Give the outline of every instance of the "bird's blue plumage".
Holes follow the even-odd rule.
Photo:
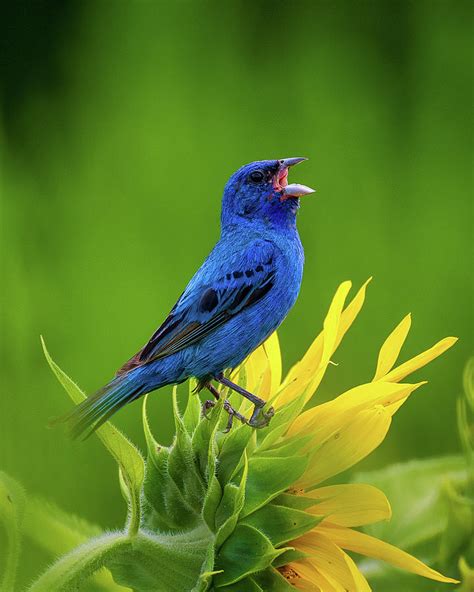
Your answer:
[[[303,159],[285,159],[255,162],[240,168],[228,181],[223,196],[220,239],[188,285],[165,321],[141,350],[122,367],[112,381],[73,410],[68,417],[74,435],[94,430],[122,406],[146,393],[168,384],[180,383],[193,375],[203,383],[238,365],[281,324],[296,300],[302,279],[304,255],[296,227],[296,216],[299,205],[299,195],[311,192],[307,187],[287,184],[288,167]]]

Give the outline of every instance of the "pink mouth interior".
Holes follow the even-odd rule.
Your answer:
[[[274,179],[274,187],[276,190],[280,190],[287,186],[288,184],[288,168],[286,167],[277,172]]]

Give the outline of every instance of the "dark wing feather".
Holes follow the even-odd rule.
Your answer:
[[[275,269],[272,258],[267,253],[264,262],[253,262],[253,266],[245,266],[245,271],[232,271],[225,273],[215,281],[196,286],[191,284],[178,301],[164,322],[152,336],[147,344],[116,373],[121,374],[136,367],[173,354],[202,340],[240,311],[254,304],[264,297],[273,287],[275,278]]]

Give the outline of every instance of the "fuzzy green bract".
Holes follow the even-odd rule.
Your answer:
[[[30,587],[31,592],[76,590],[94,574],[94,587],[100,590],[132,589],[136,592],[187,592],[224,591],[254,592],[271,589],[276,592],[294,590],[280,574],[276,567],[303,555],[285,544],[315,527],[322,518],[294,505],[293,496],[284,493],[303,473],[308,462],[303,452],[307,438],[295,438],[282,446],[277,444],[282,425],[287,423],[288,410],[279,410],[270,425],[259,433],[247,425],[237,424],[230,432],[224,433],[228,417],[220,400],[206,419],[201,417],[201,404],[190,383],[186,409],[179,410],[176,388],[173,394],[175,437],[171,446],[166,447],[159,444],[148,419],[145,398],[143,404],[143,422],[147,446],[146,460],[124,436],[107,421],[96,433],[119,465],[120,482],[125,491],[129,509],[125,528],[120,532],[101,534],[94,530],[92,538],[77,539],[81,544],[60,559]],[[47,359],[56,377],[74,402],[80,402],[85,396],[79,388],[54,362],[44,346]],[[230,402],[239,403],[238,395],[227,393]],[[112,576],[113,580],[101,575],[104,567]]]

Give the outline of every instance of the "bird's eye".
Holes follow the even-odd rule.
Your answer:
[[[265,176],[263,172],[260,170],[255,170],[250,173],[249,178],[251,182],[256,183],[260,183],[264,180]]]

